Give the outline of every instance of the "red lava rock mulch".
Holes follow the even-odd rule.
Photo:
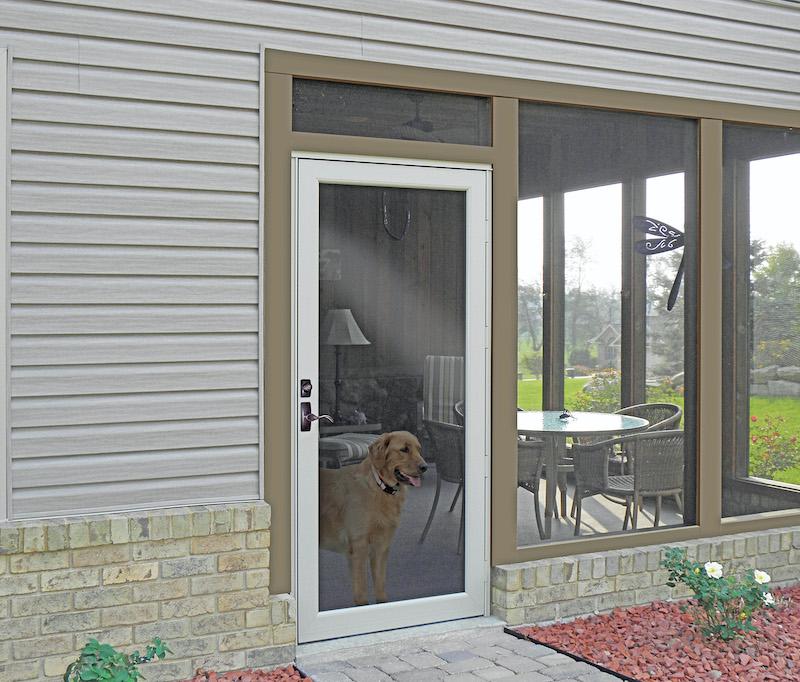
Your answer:
[[[656,602],[646,606],[616,609],[609,614],[543,627],[518,628],[518,632],[535,641],[558,649],[642,682],[654,680],[683,680],[687,682],[715,680],[730,682],[800,681],[800,586],[774,590],[778,602],[789,601],[773,610],[763,610],[754,623],[760,631],[730,642],[705,639],[692,622],[690,615],[680,612],[680,602]]]
[[[192,679],[186,682],[282,682],[299,680],[303,679],[298,669],[293,666],[268,671],[250,670],[243,670],[224,673],[218,673],[211,671],[198,671],[196,675]]]

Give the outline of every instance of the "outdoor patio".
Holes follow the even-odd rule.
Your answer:
[[[600,495],[584,498],[581,525],[581,536],[621,532],[626,507],[615,503]],[[537,530],[534,511],[535,496],[531,493],[518,486],[517,491],[517,541],[519,546],[537,545],[542,542]],[[574,519],[559,516],[553,520],[551,541],[574,540]],[[665,498],[662,503],[661,519],[658,527],[683,524],[683,518],[672,498]],[[638,529],[652,528],[655,509],[655,498],[645,498],[643,507],[639,512]],[[569,479],[567,490],[567,509],[571,509],[575,484]],[[541,483],[539,495],[540,513],[544,519],[544,483]]]

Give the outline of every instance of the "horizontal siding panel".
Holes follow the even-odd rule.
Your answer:
[[[69,93],[80,93],[80,81],[79,68],[77,64],[49,63],[20,59],[14,59],[11,75],[13,89],[20,89]]]
[[[675,0],[680,8],[676,11],[668,8],[659,0],[648,1],[646,6],[639,0],[606,1],[590,0],[561,0],[555,5],[549,0],[493,0],[480,3],[490,15],[498,7],[519,9],[531,15],[533,25],[540,14],[583,18],[600,24],[609,23],[647,28],[684,35],[694,35],[718,41],[728,41],[749,45],[774,47],[779,49],[796,50],[797,46],[792,27],[785,24],[748,25],[727,17],[702,16],[702,12],[697,9],[705,5],[707,1]],[[756,4],[748,0],[735,0],[735,4],[741,7]],[[580,42],[591,42],[591,37]]]
[[[687,25],[682,32],[669,32],[661,28],[662,14],[636,8],[608,8],[613,3],[599,3],[595,0],[580,2],[528,3],[525,9],[507,8],[495,5],[449,0],[405,0],[401,3],[390,0],[355,0],[348,3],[348,8],[370,16],[399,18],[414,24],[440,24],[537,39],[548,39],[672,56],[788,71],[796,70],[797,55],[785,50],[716,39],[711,49],[708,37],[687,34]],[[334,7],[341,4],[338,0],[319,2],[312,0],[288,0],[293,4],[305,6],[310,9],[317,6]],[[625,16],[633,13],[643,15],[637,27]],[[599,20],[598,11],[606,14],[608,23]],[[502,41],[503,35],[491,36]]]
[[[130,479],[133,471],[138,482],[156,479],[185,478],[194,472],[202,471],[207,475],[231,474],[258,471],[258,446],[235,446],[237,447],[204,448],[80,456],[23,459],[14,463],[15,490],[45,486],[124,482]]]
[[[245,53],[232,51],[208,50],[179,47],[171,45],[100,39],[89,37],[80,37],[80,64],[85,65],[125,68],[135,65],[136,70],[140,70],[254,81],[259,81],[259,58],[257,52]]]
[[[107,3],[108,9],[86,7],[84,3],[32,3],[25,0],[0,0],[0,14],[6,27],[38,31],[118,39],[257,53],[262,43],[283,50],[294,44],[295,50],[337,48],[355,57],[358,53],[358,41],[361,25],[359,16],[345,12],[305,12],[279,4],[246,3],[247,15],[241,24],[231,23],[231,19],[225,18],[227,5],[217,3],[217,9],[222,15],[219,20],[202,20],[119,11],[125,9],[113,0]],[[257,15],[264,16],[264,27],[250,26]],[[152,3],[156,12],[163,11],[165,6],[159,3]],[[132,10],[146,9],[135,2]],[[178,8],[170,6],[171,13],[178,13]]]
[[[14,397],[11,402],[11,423],[14,428],[136,422],[149,422],[229,417],[258,416],[258,395],[257,390],[220,390],[216,391],[191,391],[156,393],[122,394],[97,396],[39,397]]]
[[[422,46],[436,45],[441,48],[467,51],[528,60],[549,61],[591,69],[599,68],[636,74],[651,73],[667,78],[710,81],[725,85],[738,85],[747,87],[800,92],[800,76],[796,73],[776,72],[766,69],[757,69],[712,62],[695,63],[691,60],[652,53],[638,52],[634,55],[625,47],[611,48],[545,39],[506,35],[499,41],[499,36],[485,31],[444,26],[435,26],[368,16],[364,21],[364,39]]]
[[[13,30],[7,29],[3,26],[0,30],[0,45],[12,47],[14,59],[43,60],[65,63],[77,63],[79,59],[79,46],[80,38],[76,36],[40,33],[32,31]]]
[[[500,6],[525,10],[518,18],[519,26],[530,26],[541,36],[548,36],[547,23],[539,30],[538,23],[549,16],[576,16],[592,21],[602,29],[602,23],[616,23],[626,26],[650,27],[658,31],[698,35],[719,40],[791,50],[797,49],[796,37],[791,31],[797,28],[796,12],[789,9],[782,10],[782,16],[767,17],[766,12],[751,9],[755,3],[738,1],[730,4],[739,12],[757,12],[758,20],[749,25],[721,12],[714,12],[715,16],[701,16],[707,11],[695,9],[704,4],[682,0],[670,0],[671,6],[662,8],[660,0],[637,0],[641,6],[628,2],[599,2],[595,0],[560,0],[555,4],[550,0],[503,0],[496,2],[468,3],[478,7],[478,12],[487,18],[475,28],[492,28],[492,21]],[[138,14],[129,15],[136,31],[138,21],[157,20],[162,26],[171,23],[175,14],[192,20],[193,25],[197,20],[226,22],[225,30],[230,28],[231,17],[238,16],[241,24],[249,27],[262,26],[264,30],[280,28],[298,32],[316,31],[320,34],[356,37],[360,35],[357,25],[361,11],[388,16],[404,15],[403,4],[390,0],[367,0],[342,7],[342,3],[333,1],[316,3],[310,1],[255,4],[242,0],[221,3],[210,0],[200,3],[192,0],[174,1],[166,5],[156,0],[66,0],[69,4],[125,9],[141,12],[160,13],[160,17]],[[467,3],[457,2],[439,3],[427,2],[427,14],[414,16],[416,25],[435,22],[457,25],[467,22],[460,16]],[[593,42],[593,30],[589,29],[572,40],[588,43]],[[184,35],[167,39],[163,34],[161,42],[182,42],[189,38],[184,27]],[[118,12],[106,22],[106,32],[124,12]],[[97,16],[94,11],[81,6],[73,11]],[[339,30],[334,28],[337,20],[344,23]],[[221,25],[218,36],[225,35]],[[322,36],[312,36],[315,43]],[[352,10],[350,14],[336,10]],[[122,39],[130,36],[116,35]]]
[[[127,187],[144,187],[243,192],[258,192],[258,166],[249,166],[192,162],[178,162],[22,152],[12,154],[11,181],[31,181],[35,182],[104,185],[119,185]]]
[[[145,100],[244,108],[258,108],[258,84],[254,82],[132,70],[57,63],[20,59],[15,59],[12,74],[12,84],[14,88],[26,90],[59,92],[137,100]]]
[[[602,83],[603,87],[628,91],[632,90],[667,95],[717,101],[737,102],[790,109],[800,109],[800,95],[769,90],[750,89],[739,86],[728,86],[699,81],[687,81],[650,75],[588,69],[584,67],[547,62],[539,62],[454,50],[438,50],[432,56],[430,48],[396,43],[364,43],[363,58],[374,61],[409,64],[417,64],[427,60],[428,67],[450,69],[518,78],[596,87]]]
[[[12,460],[19,458],[97,454],[107,453],[256,444],[258,440],[258,419],[254,417],[241,418],[169,421],[147,423],[27,428],[13,429],[11,442]]]
[[[181,306],[175,305],[149,306],[145,305],[118,305],[114,306],[86,305],[62,306],[17,305],[12,307],[11,322],[11,334],[92,334],[204,332],[254,332],[258,330],[258,306],[232,305]]]
[[[13,48],[15,58],[59,63],[128,68],[132,65],[141,70],[255,81],[259,79],[259,59],[257,53],[249,54],[235,51],[207,50],[119,40],[108,40],[26,30],[16,30],[0,29],[0,45],[7,45]]]
[[[11,364],[15,366],[37,366],[60,365],[144,363],[240,360],[258,359],[258,337],[256,333],[212,334],[187,333],[183,334],[148,334],[144,335],[126,334],[51,336],[14,336],[11,341]]]
[[[259,161],[259,147],[257,138],[185,133],[66,124],[57,124],[23,121],[15,121],[12,126],[11,144],[14,151],[48,152],[62,154],[85,154],[98,156],[127,157],[145,159],[164,159],[180,161],[200,161],[250,165],[257,166]]]
[[[149,303],[166,303],[189,304],[211,303],[256,304],[258,300],[258,282],[257,278],[175,277],[56,275],[13,275],[11,279],[11,304],[23,303],[60,304],[102,303],[144,304]]]
[[[230,108],[124,100],[55,93],[47,93],[15,90],[12,94],[11,103],[12,119],[23,120],[160,130],[168,130],[229,135],[259,137],[259,111]]]
[[[704,0],[700,3],[689,3],[685,0],[629,0],[630,2],[644,6],[684,12],[697,16],[707,16],[716,19],[720,18],[759,25],[790,28],[800,31],[800,13],[798,9],[787,4],[781,5],[773,4],[768,0],[758,0],[746,2],[739,0]]]
[[[259,204],[257,194],[215,192],[152,188],[105,187],[84,185],[62,185],[18,181],[11,184],[11,211],[79,214],[192,218],[219,218],[229,220],[258,220]]]
[[[173,506],[207,504],[237,500],[248,500],[257,499],[259,495],[259,476],[255,473],[197,476],[180,479],[172,479],[75,486],[54,486],[12,492],[12,504],[18,517],[25,518],[47,515],[65,515],[101,511],[132,510],[164,506],[165,499]]]
[[[144,274],[206,275],[253,276],[258,275],[258,253],[256,249],[227,249],[171,247],[74,245],[14,244],[11,251],[12,272],[23,273]]]
[[[5,26],[68,34],[200,47],[257,53],[262,42],[282,50],[281,36],[288,43],[287,35],[300,32],[305,35],[305,45],[325,49],[332,43],[351,46],[349,50],[355,56],[358,51],[357,39],[360,34],[360,17],[351,13],[325,11],[307,12],[295,7],[274,3],[236,3],[203,2],[201,6],[192,2],[171,2],[168,7],[157,0],[146,5],[139,2],[122,4],[113,0],[102,3],[75,2],[69,3],[32,3],[25,0],[0,0],[0,12]],[[205,19],[194,19],[199,14],[204,15]],[[149,11],[155,14],[143,14],[140,10]]]
[[[14,213],[11,218],[11,241],[31,243],[147,245],[240,248],[257,248],[259,242],[257,221],[243,221],[171,219],[30,213]]]
[[[11,373],[11,394],[15,397],[120,393],[258,388],[258,363],[254,361],[233,362],[204,362],[154,363],[125,366],[116,364],[100,365],[76,365],[48,367],[13,367]],[[175,400],[182,400],[181,396],[175,396]]]

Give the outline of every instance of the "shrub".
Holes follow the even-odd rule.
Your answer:
[[[718,637],[725,641],[744,636],[747,632],[758,630],[751,622],[754,613],[762,608],[773,608],[775,600],[768,587],[770,576],[763,571],[749,570],[740,579],[733,575],[723,576],[723,567],[717,562],[702,563],[687,560],[686,549],[668,548],[662,565],[669,573],[668,585],[673,587],[679,582],[685,584],[694,594],[694,599],[684,610],[689,611],[705,637]]]
[[[163,659],[170,650],[160,639],[154,638],[147,647],[144,655],[140,655],[138,650],[129,655],[118,651],[109,644],[101,644],[95,639],[90,639],[81,652],[78,659],[69,665],[64,676],[64,682],[86,682],[90,681],[127,682],[135,682],[144,676],[138,671],[138,665],[150,662],[155,659]]]
[[[796,435],[786,432],[785,418],[779,415],[775,416],[770,415],[760,418],[754,415],[750,419],[749,475],[772,480],[778,472],[800,465],[800,444]]]
[[[675,387],[669,378],[665,378],[654,385],[648,385],[646,391],[647,402],[661,402],[677,404],[682,404],[683,394],[683,385]]]
[[[577,394],[572,405],[566,405],[568,409],[579,411],[593,411],[612,412],[620,408],[620,384],[619,371],[614,369],[608,369],[595,373],[584,387],[582,392]]]

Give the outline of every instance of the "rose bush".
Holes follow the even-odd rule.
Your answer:
[[[773,479],[778,472],[800,465],[800,443],[796,435],[787,431],[785,417],[778,415],[768,415],[761,417],[754,415],[750,417],[750,440],[749,475],[760,478]]]
[[[748,571],[741,577],[733,575],[725,576],[723,566],[717,562],[710,561],[703,564],[688,560],[685,548],[667,548],[662,565],[669,573],[668,586],[674,586],[679,582],[684,584],[694,593],[694,599],[685,607],[706,637],[717,637],[727,641],[756,630],[752,622],[753,615],[758,609],[775,607],[775,600],[768,587],[770,575],[757,569]]]

